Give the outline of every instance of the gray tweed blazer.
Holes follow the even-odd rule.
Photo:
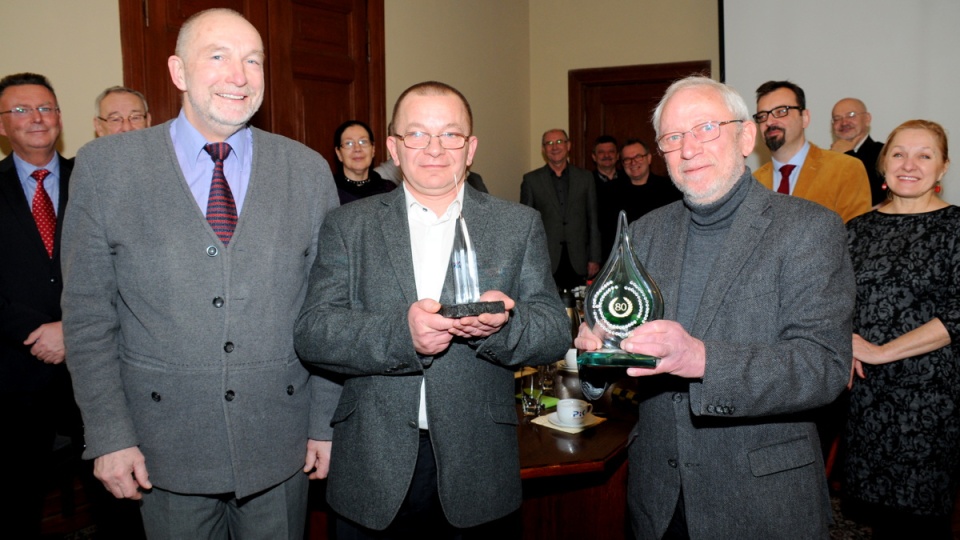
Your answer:
[[[331,439],[329,422],[340,388],[323,378],[310,375],[293,350],[293,326],[304,297],[319,229],[328,211],[339,203],[329,166],[319,154],[292,140],[254,129],[252,174],[236,232],[226,249],[212,231],[183,178],[171,140],[169,122],[153,128],[98,139],[80,148],[71,186],[71,203],[66,212],[63,243],[63,323],[69,366],[85,425],[86,459],[139,445],[152,482],[161,488],[184,493],[234,493],[240,498],[286,480],[302,467],[308,438]]]
[[[308,295],[296,327],[296,348],[305,361],[347,375],[334,420],[333,453],[327,487],[327,500],[336,512],[368,528],[383,529],[392,522],[410,485],[418,451],[418,416],[421,381],[425,379],[430,433],[437,461],[440,499],[448,520],[457,527],[469,527],[503,516],[520,507],[521,497],[513,373],[517,366],[557,361],[570,345],[569,324],[550,274],[542,225],[536,212],[466,187],[462,212],[478,255],[480,291],[500,290],[517,302],[508,322],[500,331],[476,343],[456,339],[443,354],[423,358],[415,352],[407,321],[408,309],[417,299],[404,189],[350,203],[331,213],[323,226]],[[448,271],[440,301],[452,304],[454,297],[452,274]]]
[[[852,318],[855,290],[844,227],[838,215],[813,202],[771,192],[750,177],[749,169],[740,180],[749,182],[749,193],[739,208],[710,275],[690,334],[706,343],[706,372],[702,379],[688,382],[666,375],[639,380],[641,401],[636,436],[630,447],[629,504],[637,538],[660,538],[664,534],[682,489],[690,535],[692,539],[798,539],[826,538],[831,512],[817,431],[804,412],[832,402],[842,391],[851,371]],[[630,226],[639,259],[662,290],[667,320],[675,317],[690,215],[682,200],[647,214]]]

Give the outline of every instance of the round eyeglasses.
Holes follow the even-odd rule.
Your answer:
[[[41,106],[36,108],[26,107],[15,107],[6,111],[0,111],[0,115],[5,114],[10,114],[17,118],[30,116],[35,111],[39,113],[43,116],[46,116],[60,113],[60,107]]]
[[[349,140],[341,142],[340,148],[346,150],[351,150],[356,147],[363,149],[371,148],[371,142],[367,139],[361,139],[357,141]]]
[[[111,115],[105,118],[97,116],[97,119],[113,126],[119,126],[125,122],[123,121],[127,121],[132,125],[140,125],[145,123],[146,117],[144,114],[135,113],[125,118],[119,115]]]
[[[402,135],[395,135],[404,145],[407,149],[424,149],[428,147],[433,138],[438,139],[441,147],[450,150],[463,148],[465,146],[468,136],[460,133],[450,132],[446,132],[435,135],[420,131],[412,131]]]
[[[722,126],[733,123],[741,123],[745,120],[730,120],[728,121],[712,121],[700,124],[685,132],[673,132],[665,134],[657,140],[657,145],[663,154],[675,151],[679,149],[683,146],[683,140],[687,133],[692,134],[693,138],[701,143],[711,142],[720,136]]]
[[[770,115],[775,118],[781,118],[787,116],[792,108],[801,112],[803,108],[796,106],[781,106],[771,110],[765,111],[759,111],[753,115],[754,120],[759,124],[764,123]]]

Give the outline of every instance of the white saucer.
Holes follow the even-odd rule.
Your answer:
[[[570,429],[587,428],[597,424],[602,420],[600,418],[589,412],[585,418],[587,420],[583,423],[578,425],[571,425],[560,422],[556,412],[554,412],[547,415],[547,420],[552,424],[561,427]]]
[[[578,372],[578,368],[576,367],[570,367],[564,363],[561,363],[559,369],[563,371],[572,372]]]

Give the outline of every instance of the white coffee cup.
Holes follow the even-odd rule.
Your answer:
[[[556,410],[557,418],[560,423],[569,426],[580,426],[586,423],[589,416],[593,409],[592,405],[585,401],[577,399],[562,399],[557,402]]]

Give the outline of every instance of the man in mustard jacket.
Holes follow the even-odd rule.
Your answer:
[[[860,161],[844,154],[822,149],[806,141],[804,131],[810,120],[809,112],[806,108],[804,91],[798,86],[788,81],[768,81],[757,89],[757,113],[753,116],[762,132],[766,146],[771,151],[772,161],[759,168],[753,175],[768,188],[816,202],[838,213],[845,222],[871,209],[871,194],[867,172]]]

